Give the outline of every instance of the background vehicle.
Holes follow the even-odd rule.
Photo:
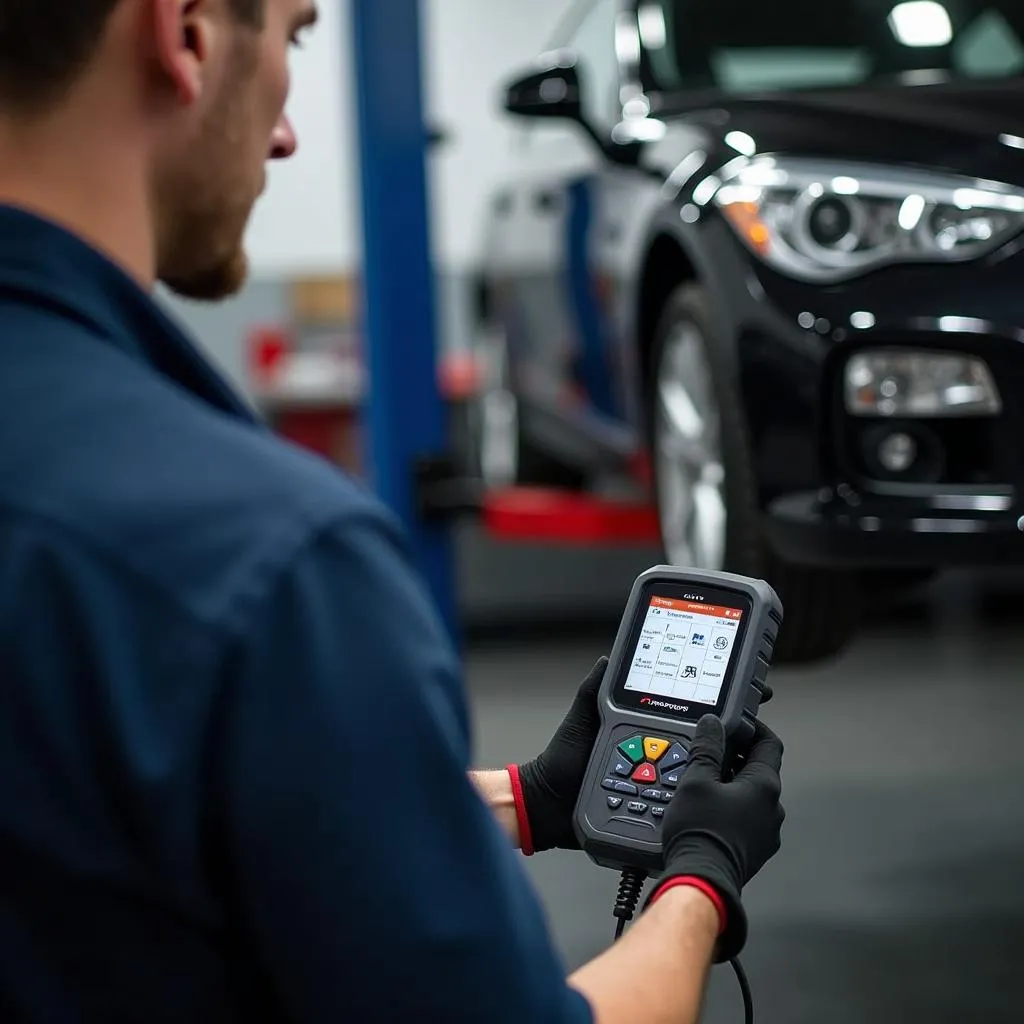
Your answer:
[[[1020,254],[1024,209],[1024,7],[1016,0],[900,3],[722,0],[591,0],[577,8],[550,50],[510,84],[504,105],[524,126],[488,220],[479,345],[485,381],[476,409],[479,470],[490,483],[555,483],[593,489],[652,489],[671,562],[764,576],[777,587],[788,609],[778,657],[803,662],[834,654],[855,632],[864,594],[926,576],[934,567],[1020,558],[1024,459],[1018,389],[1024,382],[1024,258]]]

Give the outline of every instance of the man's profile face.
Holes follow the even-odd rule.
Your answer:
[[[267,0],[264,24],[260,27],[239,23],[223,4],[223,29],[217,54],[210,59],[210,78],[183,144],[167,155],[157,173],[156,191],[157,233],[157,277],[184,298],[218,300],[240,291],[249,272],[243,239],[252,210],[266,183],[266,160],[291,157],[297,143],[284,113],[289,87],[288,52],[298,33],[315,19],[313,0]]]

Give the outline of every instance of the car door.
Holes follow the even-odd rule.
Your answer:
[[[495,199],[488,243],[490,281],[495,282],[495,308],[504,330],[515,390],[519,397],[521,427],[532,444],[588,471],[598,471],[605,464],[630,453],[633,438],[618,429],[624,401],[613,371],[608,323],[594,269],[595,240],[602,209],[602,182],[613,172],[599,147],[579,125],[566,122],[532,122],[521,130],[509,164],[509,176]],[[577,55],[583,113],[595,133],[608,139],[621,118],[619,58],[616,49],[616,23],[625,5],[622,0],[590,0],[573,11],[554,45]]]

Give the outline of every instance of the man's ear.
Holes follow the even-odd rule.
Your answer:
[[[206,0],[152,0],[155,54],[161,68],[174,88],[180,102],[190,106],[200,98],[204,85],[204,67],[210,55],[214,28],[210,15],[211,4]]]

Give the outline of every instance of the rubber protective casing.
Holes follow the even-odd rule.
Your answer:
[[[721,717],[728,737],[728,758],[743,754],[751,741],[778,634],[783,621],[783,605],[772,587],[765,581],[725,573],[658,565],[639,576],[633,586],[598,694],[601,727],[577,803],[573,826],[583,850],[597,864],[618,870],[629,867],[659,874],[663,867],[660,827],[641,826],[609,811],[606,799],[610,794],[601,786],[617,744],[632,735],[645,734],[680,742],[688,749],[697,725],[653,712],[621,708],[612,702],[613,687],[622,670],[624,660],[631,658],[630,642],[645,595],[651,594],[651,585],[661,582],[675,586],[705,587],[731,591],[746,597],[752,607],[738,650],[734,650],[731,675]]]

